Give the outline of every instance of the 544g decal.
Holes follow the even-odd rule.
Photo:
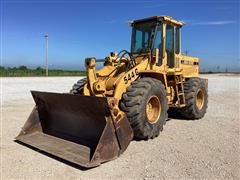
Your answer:
[[[132,77],[134,79],[139,73],[137,68],[135,69],[124,76],[124,83],[127,84],[130,80],[131,82]]]

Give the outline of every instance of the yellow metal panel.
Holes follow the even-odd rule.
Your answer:
[[[122,94],[126,92],[127,87],[129,87],[132,82],[139,78],[139,74],[140,72],[145,70],[146,69],[148,64],[148,60],[146,59],[141,63],[137,65],[129,71],[125,73],[125,74],[121,76],[119,80],[115,85],[116,86],[114,94],[114,98],[118,99],[119,101],[122,97]]]
[[[180,68],[182,69],[183,77],[198,77],[199,75],[199,58],[193,57],[182,55],[180,57]]]

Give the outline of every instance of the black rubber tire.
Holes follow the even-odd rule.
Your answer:
[[[167,118],[168,105],[167,96],[164,85],[159,80],[152,78],[147,77],[138,80],[134,82],[128,87],[126,92],[123,94],[122,99],[120,104],[120,108],[125,112],[128,119],[134,132],[134,138],[137,140],[143,140],[141,139],[147,140],[151,138],[157,137],[162,129],[163,131],[163,126],[166,122]],[[159,98],[161,106],[161,113],[159,118],[156,123],[152,124],[148,121],[146,113],[146,106],[149,98],[154,95]]]
[[[184,82],[184,86],[185,100],[186,106],[180,110],[182,116],[187,119],[192,120],[201,119],[205,115],[207,107],[208,101],[208,89],[206,84],[204,80],[200,78],[191,78]],[[196,100],[197,94],[199,90],[203,90],[202,91],[204,94],[204,101],[201,109],[198,108],[196,104]]]
[[[71,94],[81,94],[79,95],[83,94],[83,90],[85,83],[86,85],[87,79],[88,78],[85,78],[78,80],[77,83],[75,83],[70,91]]]

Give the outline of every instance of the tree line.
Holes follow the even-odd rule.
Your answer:
[[[0,76],[3,77],[15,77],[32,76],[45,76],[46,74],[46,70],[41,67],[36,67],[35,69],[29,68],[27,66],[21,65],[23,66],[15,67],[8,67],[0,66]],[[57,69],[49,69],[48,71],[48,75],[51,76],[85,76],[86,74],[86,72],[84,71],[76,71]]]

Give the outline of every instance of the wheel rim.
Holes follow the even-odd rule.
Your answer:
[[[201,90],[199,90],[196,97],[196,105],[199,110],[201,110],[204,104],[204,92]]]
[[[159,98],[156,96],[151,96],[148,101],[146,105],[146,112],[147,118],[149,123],[153,124],[156,123],[159,119],[161,112],[161,106]]]

